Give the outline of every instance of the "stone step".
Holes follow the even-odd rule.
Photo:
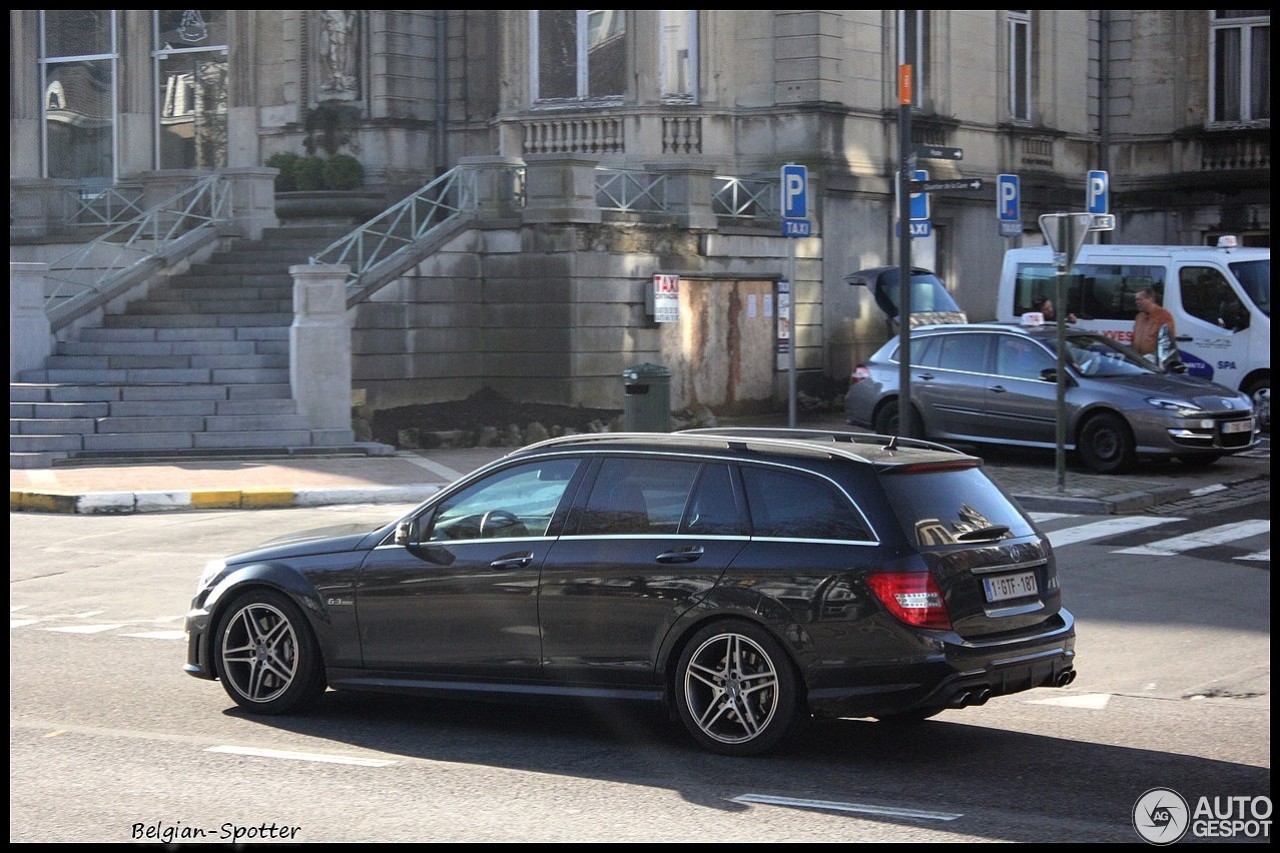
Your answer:
[[[10,419],[97,419],[111,417],[175,417],[196,416],[200,417],[221,416],[274,417],[298,414],[296,403],[290,399],[234,400],[180,400],[44,402],[10,402]]]
[[[221,402],[276,400],[292,401],[290,384],[286,382],[247,385],[227,384],[166,384],[134,385],[50,383],[11,383],[11,402],[41,403],[102,402],[140,402],[206,400]]]
[[[137,316],[170,315],[181,315],[189,317],[193,315],[220,316],[233,310],[237,313],[250,312],[268,314],[292,313],[292,294],[285,298],[254,298],[246,294],[230,295],[220,298],[200,291],[198,298],[184,298],[179,296],[165,295],[130,305],[125,314]]]
[[[198,326],[161,328],[149,327],[100,327],[82,329],[79,336],[81,341],[87,342],[110,341],[114,342],[191,341],[289,341],[289,325],[276,326],[249,326],[237,328],[230,326]]]
[[[263,342],[229,340],[221,341],[77,341],[58,342],[54,352],[59,356],[96,356],[103,357],[129,355],[142,356],[172,355],[177,356],[235,356],[261,354],[277,354],[278,350],[272,342],[271,349],[259,349]]]
[[[222,369],[267,368],[289,368],[288,355],[271,354],[243,353],[224,355],[54,355],[46,359],[46,370],[103,370],[151,368],[178,369],[197,368]]]
[[[109,315],[104,318],[104,328],[133,328],[156,329],[166,328],[233,327],[237,328],[266,326],[286,329],[293,323],[293,312],[286,312],[257,314],[235,313],[226,313],[206,315],[187,315],[143,314],[137,313]]]

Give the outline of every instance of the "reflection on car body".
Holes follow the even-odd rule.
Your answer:
[[[451,485],[406,515],[375,530],[284,542],[212,562],[206,569],[186,621],[189,674],[219,681],[236,704],[259,713],[290,713],[333,689],[438,694],[487,699],[631,699],[665,704],[703,748],[736,756],[774,749],[811,717],[867,716],[896,721],[924,719],[945,709],[984,704],[991,696],[1067,684],[1074,678],[1074,619],[1062,605],[1054,555],[1047,539],[972,457],[932,443],[836,431],[726,429],[562,437],[513,452]]]
[[[1143,457],[1175,457],[1190,465],[1208,465],[1224,455],[1245,451],[1257,442],[1258,425],[1248,396],[1197,377],[1158,369],[1127,346],[1102,335],[1070,329],[1064,334],[1066,449],[1076,451],[1087,466],[1100,473],[1121,473]],[[1057,327],[992,324],[949,324],[918,327],[911,332],[911,404],[926,437],[940,441],[1053,448],[1057,440]],[[894,338],[854,370],[845,400],[846,421],[890,435],[898,431],[899,341]]]

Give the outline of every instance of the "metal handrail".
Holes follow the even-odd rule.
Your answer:
[[[601,209],[635,213],[650,212],[665,212],[668,208],[666,175],[643,171],[599,168],[596,172],[596,202]]]
[[[126,216],[131,218],[146,215],[142,203],[145,189],[142,183],[119,183],[111,185],[84,185],[68,188],[71,198],[70,213],[64,224],[68,226],[103,225],[116,225]]]
[[[477,207],[478,175],[472,167],[454,167],[417,191],[330,244],[310,258],[311,264],[348,264],[347,281],[348,305],[352,304],[379,284],[394,277],[417,261],[424,241]]]
[[[50,261],[45,276],[54,284],[47,289],[44,307],[52,322],[65,320],[109,297],[146,266],[162,267],[167,259],[181,253],[183,246],[192,245],[205,235],[216,233],[215,225],[233,218],[232,197],[229,183],[216,174],[211,174],[133,218],[111,228],[98,237]]]
[[[713,180],[712,210],[716,215],[738,218],[778,218],[781,210],[779,181],[766,179],[746,179],[729,176],[715,176]]]

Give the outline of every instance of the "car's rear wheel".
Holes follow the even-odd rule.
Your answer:
[[[899,406],[896,400],[889,402],[882,406],[875,416],[874,427],[876,433],[882,435],[902,435],[900,428]],[[913,406],[911,410],[913,420],[918,431],[923,431],[923,425],[919,411]]]
[[[1126,423],[1119,416],[1109,413],[1101,413],[1091,417],[1081,428],[1078,448],[1081,458],[1089,468],[1099,473],[1108,474],[1121,473],[1130,468],[1135,460],[1134,439]]]
[[[314,700],[324,690],[324,675],[320,652],[314,636],[301,611],[285,595],[261,588],[244,593],[227,608],[219,621],[215,637],[214,657],[218,677],[229,696],[239,705],[256,713],[277,714],[293,711]]]
[[[757,755],[775,747],[796,730],[801,707],[796,672],[781,645],[762,628],[742,620],[727,620],[704,627],[691,640],[680,657],[674,679],[675,698],[681,721],[698,744],[713,752],[736,756]]]

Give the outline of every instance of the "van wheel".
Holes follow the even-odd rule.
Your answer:
[[[1253,381],[1243,390],[1252,400],[1258,424],[1264,432],[1270,433],[1270,386],[1269,377],[1263,377]]]
[[[1081,429],[1078,449],[1083,462],[1095,472],[1105,474],[1121,473],[1129,469],[1135,461],[1135,443],[1127,424],[1119,416],[1108,413],[1101,413],[1090,418]]]

